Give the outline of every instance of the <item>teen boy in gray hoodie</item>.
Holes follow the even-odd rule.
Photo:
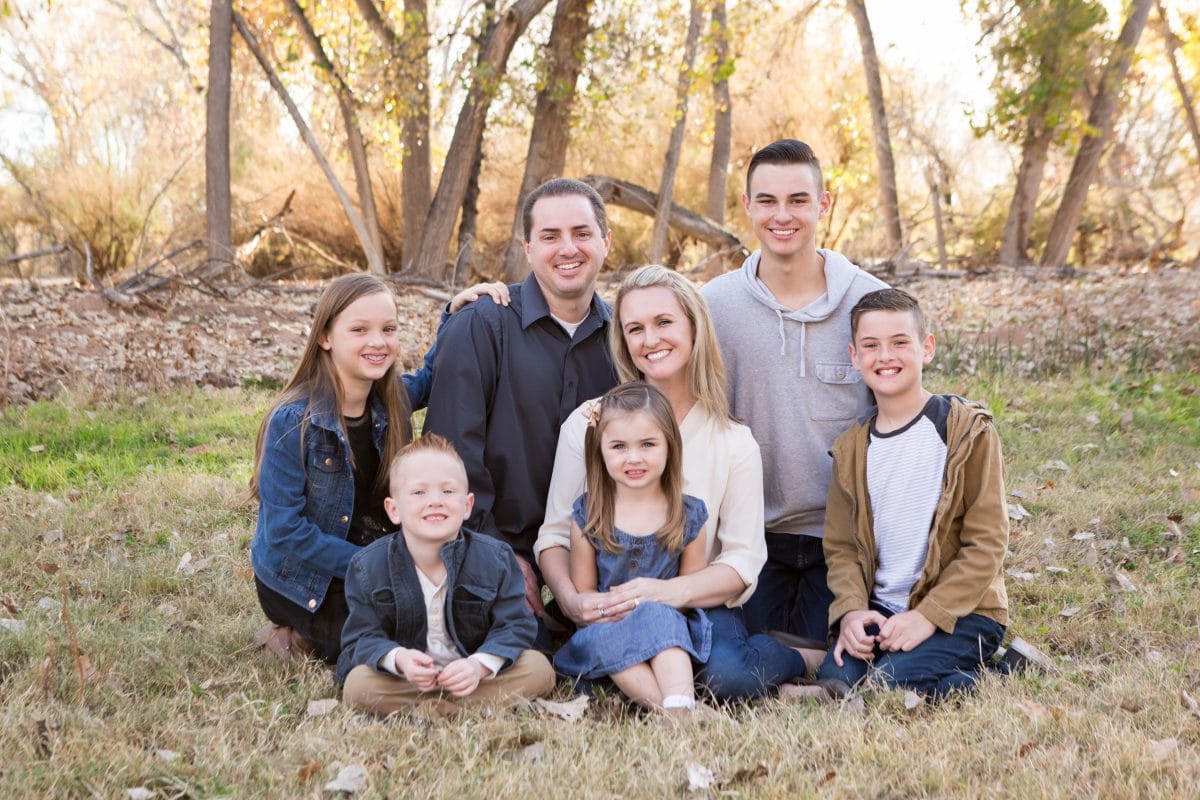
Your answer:
[[[870,407],[868,390],[849,361],[850,310],[863,294],[887,286],[834,251],[816,249],[814,236],[820,219],[829,211],[831,196],[824,191],[820,165],[810,146],[797,140],[779,140],[757,151],[750,161],[742,202],[762,248],[746,260],[739,271],[719,276],[702,289],[710,307],[729,378],[733,414],[747,421],[760,447],[763,459],[768,560],[761,573],[757,591],[743,607],[750,632],[777,630],[824,641],[827,634],[827,612],[833,597],[828,588],[821,536],[832,463],[829,450],[837,436]]]

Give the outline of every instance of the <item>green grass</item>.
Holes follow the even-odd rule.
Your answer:
[[[994,410],[1005,448],[1007,488],[1033,516],[1015,524],[1007,567],[1032,575],[1008,581],[1014,631],[1039,645],[1057,661],[1052,673],[986,681],[977,696],[907,712],[898,693],[867,692],[862,709],[785,705],[772,701],[731,708],[716,722],[679,727],[652,716],[629,715],[605,701],[574,726],[525,711],[470,715],[455,724],[371,721],[339,707],[323,718],[305,715],[309,700],[338,696],[329,672],[321,666],[283,667],[247,644],[261,620],[248,566],[255,511],[245,498],[254,434],[270,395],[258,389],[182,392],[94,404],[81,395],[3,412],[0,441],[0,594],[25,630],[0,632],[0,797],[124,797],[126,788],[144,786],[161,798],[322,797],[339,764],[362,764],[369,775],[364,797],[600,797],[687,796],[686,764],[697,761],[717,775],[713,794],[736,797],[1183,797],[1200,782],[1200,720],[1181,704],[1182,692],[1200,699],[1200,379],[1193,374],[1082,373],[1035,380],[984,369],[972,377],[931,374],[931,388],[986,400]],[[1136,589],[1122,592],[1110,579],[1119,568]],[[523,749],[537,742],[545,749],[535,761],[522,760]],[[1170,739],[1175,749],[1157,758],[1153,743]],[[90,670],[82,684],[75,656],[85,656]],[[177,568],[187,553],[195,572]]]
[[[252,443],[266,403],[266,395],[220,390],[187,392],[156,397],[118,398],[115,402],[77,407],[78,397],[72,395],[26,407],[10,407],[0,412],[0,481],[36,491],[58,491],[112,485],[148,469],[187,467],[213,474],[243,467],[247,460],[246,441]]]

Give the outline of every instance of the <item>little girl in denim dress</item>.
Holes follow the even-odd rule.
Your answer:
[[[615,387],[598,401],[584,441],[588,491],[574,502],[570,567],[571,578],[578,590],[605,592],[635,578],[667,579],[703,569],[706,564],[703,531],[708,515],[703,501],[682,493],[681,438],[669,403],[658,390],[640,381]],[[711,624],[701,610],[681,611],[660,602],[640,602],[621,618],[604,619],[577,631],[553,658],[558,673],[587,680],[609,677],[630,700],[650,708],[685,709],[695,706],[692,662],[705,663],[711,647]]]

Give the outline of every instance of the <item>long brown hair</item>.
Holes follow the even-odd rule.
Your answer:
[[[394,300],[394,294],[388,284],[376,276],[363,273],[341,275],[326,287],[315,305],[311,327],[304,350],[291,378],[269,410],[259,428],[255,451],[255,466],[250,485],[251,496],[257,500],[267,430],[272,417],[282,407],[301,399],[308,400],[301,423],[301,454],[308,426],[314,412],[326,409],[333,411],[344,438],[346,434],[340,411],[344,398],[344,389],[328,351],[320,347],[320,342],[340,314],[357,299],[379,293],[385,293]],[[396,372],[396,364],[394,360],[383,376],[373,382],[372,391],[384,405],[388,418],[380,469],[374,480],[375,489],[387,491],[387,466],[411,438],[410,409],[407,395]]]
[[[716,421],[731,421],[725,370],[715,331],[707,304],[693,283],[675,271],[659,265],[647,265],[629,274],[621,284],[613,306],[613,320],[609,327],[610,347],[619,378],[622,382],[642,380],[644,376],[637,370],[625,339],[621,317],[622,302],[630,293],[643,289],[662,287],[672,292],[692,326],[693,350],[686,369],[688,387],[698,403]]]
[[[613,388],[598,400],[586,433],[584,447],[588,506],[584,532],[593,534],[610,553],[620,552],[614,533],[616,484],[606,468],[602,447],[602,437],[606,426],[615,419],[639,412],[647,413],[663,434],[667,448],[667,461],[660,480],[660,486],[668,502],[667,522],[654,535],[669,553],[679,552],[684,546],[684,517],[682,459],[682,440],[670,404],[660,391],[642,381],[633,381]]]

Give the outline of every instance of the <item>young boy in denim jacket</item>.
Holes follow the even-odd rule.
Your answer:
[[[851,361],[874,393],[878,408],[842,434],[833,446],[833,475],[827,503],[824,540],[830,588],[835,596],[829,615],[831,635],[838,639],[818,670],[822,688],[829,694],[841,694],[873,672],[886,686],[902,686],[933,697],[973,687],[980,667],[999,647],[1007,622],[1007,601],[1002,565],[1009,539],[1000,440],[985,407],[952,395],[933,396],[922,385],[922,368],[932,360],[935,345],[916,299],[898,288],[866,293],[851,310]]]
[[[390,496],[384,501],[388,517],[402,529],[366,547],[352,558],[345,582],[349,616],[343,631],[337,678],[344,683],[344,701],[351,706],[380,715],[414,710],[441,715],[454,714],[467,704],[504,704],[545,694],[554,686],[554,673],[546,657],[532,649],[537,624],[526,606],[523,576],[507,543],[461,528],[474,506],[463,463],[449,441],[428,433],[402,450],[389,468]]]

